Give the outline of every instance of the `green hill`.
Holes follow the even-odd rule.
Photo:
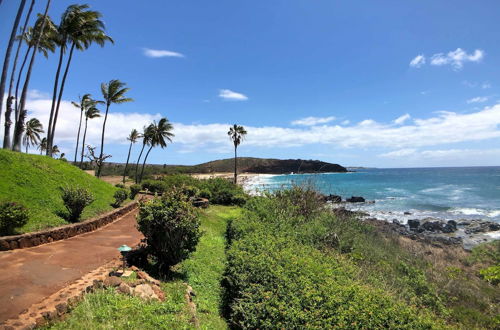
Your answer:
[[[114,200],[112,196],[116,188],[110,184],[106,183],[63,161],[50,158],[46,156],[32,155],[4,150],[0,150],[0,201],[13,201],[21,203],[29,209],[30,215],[30,220],[25,226],[19,229],[20,233],[40,230],[49,227],[59,226],[68,223],[61,217],[66,211],[61,198],[61,188],[67,186],[76,186],[88,188],[94,195],[95,201],[85,209],[82,215],[83,220],[112,209],[110,205]]]

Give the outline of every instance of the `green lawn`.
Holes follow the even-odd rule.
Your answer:
[[[95,201],[85,209],[82,215],[82,219],[87,219],[114,208],[110,204],[114,201],[113,195],[116,190],[114,186],[104,182],[63,161],[44,156],[27,154],[5,150],[0,150],[0,201],[9,201],[20,202],[30,210],[30,220],[26,225],[18,229],[19,233],[31,232],[68,223],[60,215],[66,212],[61,197],[61,188],[67,186],[88,188],[94,195]]]
[[[175,267],[175,279],[163,282],[162,287],[166,297],[166,302],[144,302],[136,298],[115,293],[112,289],[102,290],[86,295],[83,301],[75,307],[64,321],[51,325],[50,329],[176,329],[195,328],[190,321],[192,316],[187,306],[184,296],[186,289],[185,282],[191,285],[196,295],[194,301],[197,307],[197,318],[202,329],[226,329],[227,325],[219,310],[221,290],[220,283],[225,264],[225,233],[227,220],[236,217],[240,214],[241,209],[236,207],[212,206],[208,209],[201,212],[201,227],[203,234],[196,251],[191,257]]]

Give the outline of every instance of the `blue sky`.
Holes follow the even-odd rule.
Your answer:
[[[433,166],[500,165],[500,55],[498,1],[377,1],[286,0],[226,1],[150,1],[142,5],[135,1],[86,1],[103,14],[108,34],[115,39],[115,45],[93,46],[88,51],[76,54],[63,99],[70,101],[87,92],[99,97],[99,83],[117,78],[127,83],[136,102],[111,107],[113,123],[107,133],[107,152],[113,154],[112,161],[124,161],[128,147],[125,138],[132,127],[140,128],[149,121],[165,116],[174,123],[176,137],[173,144],[163,150],[154,150],[149,157],[152,163],[191,164],[232,156],[232,148],[226,134],[229,124],[238,123],[248,128],[248,136],[239,149],[240,156],[317,159],[347,165],[388,167]],[[44,119],[50,108],[50,96],[57,57],[53,55],[47,60],[39,56],[31,85],[31,115]],[[78,111],[65,101],[55,140],[71,160],[73,152]],[[0,49],[4,49],[17,1],[5,0],[0,7]],[[65,7],[74,2],[56,1],[49,13],[56,23]],[[97,145],[100,121],[96,121],[91,128],[90,143]],[[36,9],[43,11],[41,0]]]

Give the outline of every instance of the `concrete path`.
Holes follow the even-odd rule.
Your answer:
[[[123,244],[131,246],[138,244],[143,236],[136,228],[136,222],[135,218],[138,211],[134,210],[114,222],[95,231],[59,241],[31,248],[0,252],[0,322],[15,317],[33,304],[41,301],[45,298],[80,278],[87,273],[121,255],[116,249]]]

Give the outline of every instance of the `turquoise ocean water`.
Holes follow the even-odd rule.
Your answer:
[[[364,169],[360,169],[355,172],[343,173],[274,175],[262,175],[253,178],[245,185],[249,191],[273,190],[285,188],[295,184],[312,184],[324,194],[335,194],[340,195],[344,198],[352,196],[362,196],[376,203],[351,204],[349,208],[362,210],[380,219],[392,220],[397,219],[403,223],[410,219],[430,217],[445,219],[480,219],[500,222],[500,167],[465,167],[459,168]]]

